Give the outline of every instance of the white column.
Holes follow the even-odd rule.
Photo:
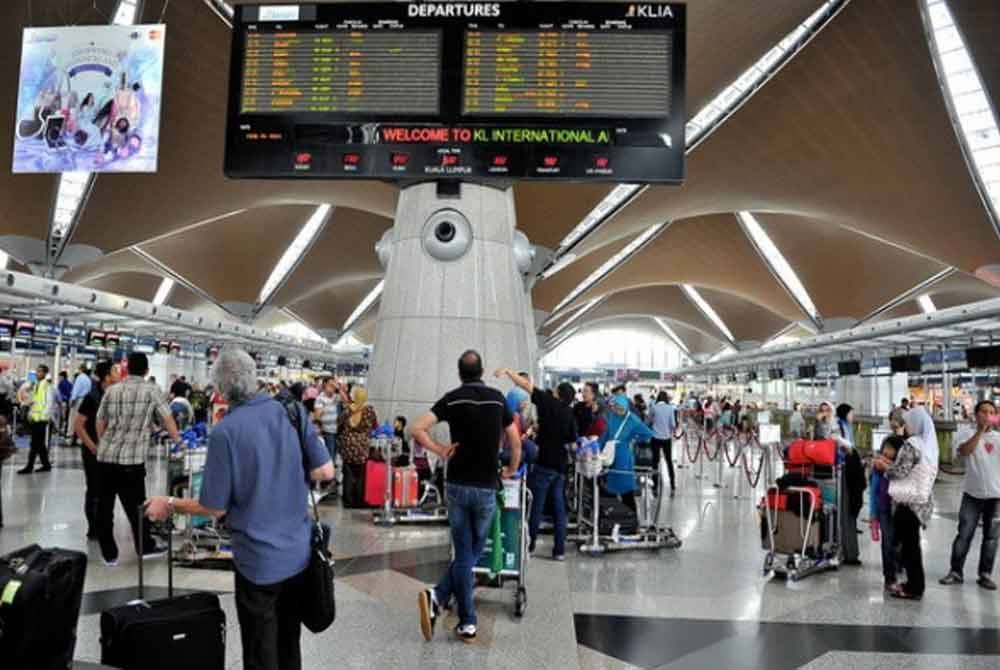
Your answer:
[[[386,241],[390,252],[376,326],[376,335],[369,377],[370,398],[380,418],[403,415],[411,419],[424,412],[445,392],[459,385],[456,362],[465,349],[479,350],[488,372],[500,366],[523,370],[532,370],[531,345],[528,340],[530,307],[515,255],[513,242],[516,222],[513,191],[463,183],[459,198],[438,198],[435,183],[423,183],[405,188],[399,195],[394,227]],[[451,223],[455,230],[452,239],[447,239],[449,231],[443,223]]]

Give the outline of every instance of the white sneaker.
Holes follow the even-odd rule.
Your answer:
[[[463,642],[470,643],[474,642],[476,640],[477,632],[477,626],[469,624],[471,625],[457,626],[455,630],[457,635]]]
[[[102,562],[104,566],[110,568],[117,567],[119,563],[117,558],[113,560],[109,561],[102,557]]]

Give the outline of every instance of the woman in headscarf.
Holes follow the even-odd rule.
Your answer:
[[[838,406],[836,411],[837,421],[837,429],[835,437],[839,438],[838,442],[844,458],[841,493],[843,497],[842,506],[841,541],[843,565],[861,566],[857,534],[857,518],[863,506],[863,496],[867,484],[864,467],[860,455],[854,445],[853,407],[845,403]]]
[[[610,441],[615,441],[615,456],[610,473],[606,476],[605,489],[611,494],[621,496],[622,501],[637,514],[637,506],[634,494],[637,488],[634,472],[635,458],[632,448],[632,442],[649,442],[654,436],[653,432],[641,421],[637,415],[629,411],[629,401],[626,395],[615,395],[610,402],[606,428],[599,442],[601,449]]]
[[[939,447],[933,419],[923,406],[913,406],[905,415],[906,436],[918,437],[920,441],[919,447],[926,464],[933,470],[935,478],[939,468]]]
[[[891,586],[889,592],[892,597],[914,600],[921,599],[925,589],[925,582],[920,537],[921,529],[926,528],[933,510],[933,495],[917,502],[905,502],[895,499],[891,500],[895,538],[900,547],[897,562],[906,572],[907,580],[904,584]],[[921,449],[922,439],[916,435],[905,439],[897,435],[891,435],[885,440],[885,444],[895,448],[895,460],[881,454],[874,459],[873,467],[885,475],[889,482],[888,492],[891,498],[893,493],[893,482],[923,476],[934,477],[937,468],[927,467],[923,473],[918,466],[923,462],[929,467],[933,461],[926,459]]]
[[[351,402],[347,411],[340,414],[338,421],[338,447],[344,462],[343,494],[345,507],[352,508],[363,506],[364,496],[364,475],[369,449],[369,437],[372,431],[377,425],[377,417],[373,408],[367,403],[368,395],[364,387],[354,386],[350,394]]]

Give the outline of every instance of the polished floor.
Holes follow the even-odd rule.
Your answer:
[[[936,488],[938,510],[924,539],[928,589],[923,602],[891,601],[883,596],[877,546],[862,537],[863,566],[814,576],[797,583],[766,579],[761,573],[762,560],[754,499],[738,469],[725,468],[719,490],[713,465],[699,481],[694,468],[679,469],[677,497],[663,501],[663,513],[685,543],[680,550],[587,557],[572,553],[564,564],[538,558],[528,563],[529,608],[523,620],[513,617],[513,590],[479,589],[480,637],[474,646],[455,641],[445,621],[433,643],[422,642],[415,603],[421,585],[436,579],[448,560],[447,529],[423,527],[377,528],[366,514],[323,505],[323,514],[334,524],[338,574],[338,620],[330,630],[318,636],[303,632],[305,668],[579,668],[583,670],[641,668],[929,668],[1000,668],[1000,595],[980,590],[971,580],[961,587],[941,587],[935,582],[946,571],[960,493],[959,478],[943,475]],[[99,660],[98,612],[135,597],[136,561],[125,549],[120,567],[104,568],[95,545],[85,542],[82,515],[83,474],[74,451],[59,449],[53,472],[20,477],[14,472],[26,459],[23,451],[0,471],[5,526],[0,532],[0,553],[34,542],[84,550],[91,555],[76,655],[82,662]],[[177,587],[219,592],[229,620],[228,666],[241,668],[231,575],[224,571],[176,569]],[[166,585],[166,563],[162,560],[147,563],[149,584]],[[120,511],[116,531],[124,547],[129,533]],[[150,488],[163,485],[160,468],[150,467]],[[967,567],[978,558],[978,536]]]

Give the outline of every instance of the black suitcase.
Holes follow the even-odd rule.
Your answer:
[[[639,530],[638,516],[616,496],[610,496],[602,494],[599,501],[598,522],[598,533],[603,536],[612,534],[617,524],[619,535],[628,535],[637,534]],[[593,514],[592,502],[593,498],[592,493],[587,492],[583,494],[581,510],[584,517],[591,520]]]
[[[31,545],[0,558],[0,667],[12,670],[64,670],[71,668],[75,649],[77,624],[81,605],[88,557],[83,553],[55,548],[42,549],[37,545]]]
[[[172,532],[168,528],[168,598],[147,602],[143,601],[143,560],[139,560],[139,600],[103,612],[101,616],[101,664],[128,670],[225,670],[226,617],[215,594],[202,593],[173,597]],[[142,536],[142,509],[140,515],[139,536]]]

